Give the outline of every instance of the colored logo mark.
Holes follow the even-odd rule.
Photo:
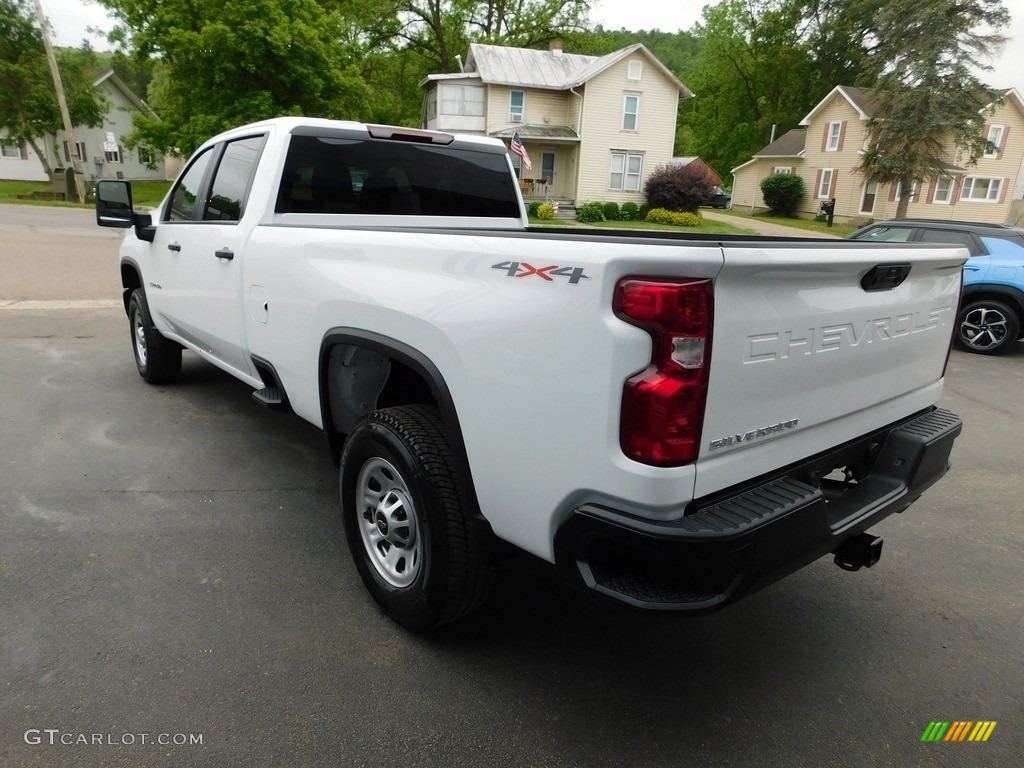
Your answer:
[[[921,742],[936,742],[940,741],[957,742],[969,741],[974,742],[988,741],[998,721],[931,721],[921,736]]]

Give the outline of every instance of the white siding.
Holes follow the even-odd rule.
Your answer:
[[[679,91],[655,66],[644,66],[641,80],[631,80],[627,77],[630,60],[646,60],[639,53],[621,61],[588,82],[586,89],[582,119],[583,126],[580,153],[579,187],[576,196],[577,201],[629,201],[644,202],[643,185],[651,171],[672,159]],[[612,150],[643,154],[643,166],[639,192],[630,192],[608,189]],[[640,94],[640,108],[636,132],[622,130],[623,102],[625,93]]]
[[[108,108],[103,124],[96,128],[76,126],[74,130],[76,142],[85,145],[86,155],[83,159],[83,169],[86,179],[115,178],[119,171],[125,179],[165,179],[164,158],[156,156],[156,170],[150,170],[140,161],[137,148],[129,150],[124,144],[124,138],[132,129],[132,115],[137,111],[134,105],[121,90],[105,80],[100,84],[99,89],[108,103]],[[11,159],[7,161],[0,161],[0,178],[36,181],[46,179],[40,160],[29,147],[29,159],[24,161]],[[65,165],[63,150],[64,135],[62,131],[57,137],[51,136],[40,137],[37,142],[47,154],[51,167],[61,167]],[[121,163],[107,162],[104,157],[104,141],[108,132],[113,133],[120,148]],[[59,156],[53,156],[54,144],[59,149]]]

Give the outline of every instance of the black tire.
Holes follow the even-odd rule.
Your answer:
[[[178,344],[163,337],[153,325],[144,291],[140,288],[135,288],[131,294],[128,313],[133,353],[139,374],[149,384],[160,384],[172,381],[180,374],[182,359],[182,348]]]
[[[959,345],[967,351],[989,355],[998,355],[1006,353],[1017,340],[1020,334],[1020,318],[1014,309],[999,301],[986,299],[972,302],[964,306],[958,315],[956,337]]]
[[[465,483],[457,475],[456,464],[441,420],[435,408],[415,405],[378,410],[361,419],[347,439],[340,466],[340,489],[345,533],[355,565],[370,594],[393,620],[413,630],[425,630],[445,624],[468,614],[484,602],[493,584],[494,569],[469,529]]]

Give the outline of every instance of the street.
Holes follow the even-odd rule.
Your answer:
[[[322,434],[294,416],[264,410],[250,399],[250,389],[186,351],[181,379],[171,386],[149,387],[136,375],[120,293],[116,231],[98,229],[88,210],[0,205],[0,766],[547,766],[949,766],[1024,766],[1024,521],[1020,491],[1024,470],[1024,343],[1001,358],[952,352],[943,403],[965,421],[948,476],[906,511],[871,531],[886,538],[882,559],[873,569],[847,574],[826,558],[717,615],[683,619],[634,612],[563,584],[549,565],[526,557],[508,562],[494,596],[479,613],[428,636],[410,634],[383,617],[366,593],[350,560],[339,521],[337,477]],[[920,737],[931,721],[998,721],[987,743],[923,743]]]

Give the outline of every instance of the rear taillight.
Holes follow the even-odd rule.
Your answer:
[[[712,323],[712,282],[706,279],[656,279],[626,278],[617,283],[612,307],[619,318],[649,332],[652,338],[652,359],[648,367],[626,381],[623,391],[620,424],[620,445],[625,454],[636,461],[658,466],[678,466],[695,461],[699,452],[707,390]]]

